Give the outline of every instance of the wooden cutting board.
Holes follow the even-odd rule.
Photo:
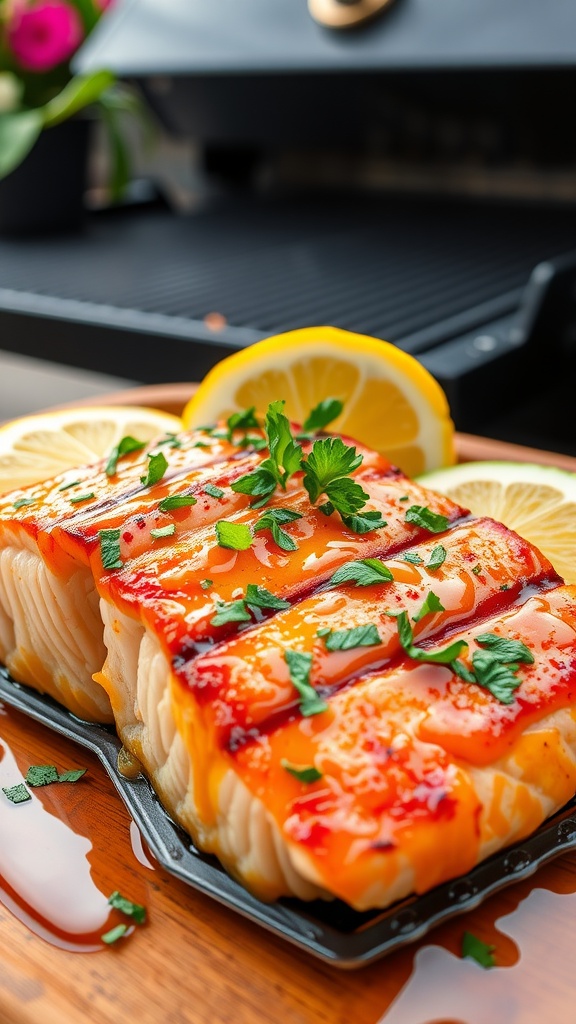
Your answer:
[[[500,892],[478,908],[435,930],[428,938],[369,967],[352,972],[339,971],[312,958],[168,875],[141,849],[127,813],[96,758],[6,707],[0,714],[0,748],[8,759],[8,750],[24,774],[30,764],[56,764],[61,768],[85,766],[89,771],[81,783],[35,791],[46,810],[73,831],[91,840],[92,883],[105,895],[117,890],[147,908],[149,922],[117,945],[95,953],[69,952],[38,936],[23,919],[22,907],[9,910],[11,893],[0,894],[0,1024],[115,1024],[133,1022],[140,1024],[342,1024],[500,1024],[540,1024],[543,1019],[571,1022],[574,1016],[573,923],[576,912],[576,855],[565,855],[539,871],[534,878]],[[576,460],[462,436],[458,438],[460,458],[508,458],[545,461],[576,470]],[[121,392],[101,401],[158,405],[178,413],[193,385],[174,385]],[[495,946],[496,968],[487,971],[459,956],[465,929]],[[33,833],[28,839],[40,867],[46,854]],[[4,828],[0,844],[10,843],[10,830]]]

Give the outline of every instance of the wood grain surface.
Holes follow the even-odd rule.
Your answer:
[[[153,866],[147,867],[136,858],[130,838],[130,819],[103,770],[92,756],[8,708],[0,711],[0,745],[10,749],[24,774],[30,764],[86,765],[89,773],[80,785],[39,790],[45,808],[90,840],[93,883],[105,894],[117,889],[148,908],[148,922],[119,944],[96,953],[70,953],[42,939],[0,902],[0,1024],[129,1024],[257,1024],[501,1024],[540,1024],[543,1019],[568,1023],[574,1019],[573,921],[576,915],[576,855],[565,855],[539,871],[533,878],[502,891],[480,907],[435,930],[427,939],[367,968],[344,973],[297,950]],[[156,405],[178,412],[193,385],[173,385],[115,394],[112,401]],[[460,956],[463,931],[468,930],[495,947],[496,967],[487,971]],[[465,437],[458,440],[461,457],[522,458],[523,450]],[[555,463],[576,469],[576,460],[557,459]],[[0,844],[10,843],[10,835],[0,835]]]

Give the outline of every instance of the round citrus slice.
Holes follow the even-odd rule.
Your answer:
[[[34,484],[73,467],[93,463],[108,453],[125,436],[132,436],[143,442],[168,432],[172,433],[182,429],[180,418],[154,409],[134,406],[88,406],[62,409],[16,419],[0,427],[0,493]]]
[[[550,560],[558,572],[567,582],[576,583],[576,474],[551,467],[530,464],[498,462],[472,462],[424,475],[419,480],[425,486],[444,494],[471,510],[476,515],[486,515],[502,522],[538,547]]]
[[[202,425],[230,416],[233,412],[254,406],[261,413],[265,412],[270,402],[284,398],[286,415],[301,424],[313,408],[328,397],[344,402],[343,413],[330,424],[330,429],[346,434],[379,451],[410,475],[454,463],[453,428],[445,395],[436,381],[418,361],[389,343],[330,327],[315,327],[290,332],[257,343],[223,360],[206,377],[184,410],[183,420],[186,427]]]

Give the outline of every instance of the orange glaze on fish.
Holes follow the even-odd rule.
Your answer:
[[[426,615],[414,625],[415,643],[442,636],[476,617],[491,614],[515,601],[527,585],[557,586],[560,580],[547,559],[538,550],[502,525],[487,518],[461,524],[441,536],[423,542],[410,553],[420,557],[422,564],[407,563],[402,556],[385,561],[394,581],[363,587],[344,585],[320,592],[199,657],[178,671],[204,709],[206,724],[226,732],[248,730],[270,716],[298,704],[298,695],[291,682],[284,651],[311,652],[313,685],[321,688],[334,687],[367,669],[383,666],[401,651],[396,621],[388,612],[407,611],[413,620],[432,590],[446,610]],[[382,643],[330,652],[317,629],[344,630],[368,624],[375,624]],[[442,567],[431,571],[425,566],[440,538],[447,552]]]
[[[480,806],[465,765],[491,765],[523,743],[526,727],[556,710],[573,705],[576,697],[576,587],[562,587],[529,600],[524,606],[461,634],[473,645],[473,636],[490,630],[528,644],[536,663],[518,668],[521,684],[511,705],[502,704],[487,691],[454,675],[449,667],[421,664],[405,658],[395,669],[358,678],[352,686],[331,696],[327,711],[305,718],[296,713],[268,733],[257,730],[234,750],[222,751],[254,796],[265,804],[288,843],[313,863],[316,874],[330,891],[355,905],[373,884],[396,880],[406,857],[415,870],[415,889],[419,892],[470,869],[478,858]],[[564,773],[549,786],[561,802],[569,798],[576,782],[573,770],[566,772],[561,760],[551,768],[552,776]],[[322,776],[316,781],[303,783],[286,771],[285,762],[293,766],[313,766]],[[516,798],[525,802],[522,813],[530,820],[529,793],[520,790]]]

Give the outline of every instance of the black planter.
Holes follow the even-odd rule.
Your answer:
[[[78,229],[83,221],[90,121],[78,117],[65,122],[42,133],[33,148],[18,168],[0,182],[0,233],[7,235],[39,234]]]

